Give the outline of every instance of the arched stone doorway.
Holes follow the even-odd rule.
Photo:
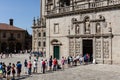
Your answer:
[[[5,42],[4,42],[2,43],[1,44],[1,52],[5,52],[4,51],[6,52],[7,47],[7,43]]]
[[[57,59],[60,59],[60,46],[62,45],[61,42],[56,39],[53,39],[51,42],[51,43],[53,46],[53,57]]]
[[[16,51],[17,53],[21,51],[20,50],[22,49],[22,47],[21,43],[17,42],[19,43],[16,43]]]
[[[10,42],[9,45],[9,53],[14,53],[15,47],[14,43],[12,42]]]

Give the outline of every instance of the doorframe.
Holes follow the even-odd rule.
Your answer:
[[[60,59],[60,49],[60,45],[53,45],[53,57],[55,58]],[[58,58],[56,57],[55,57],[54,48],[56,46],[58,46],[59,48],[59,53],[58,56],[59,54]]]
[[[90,39],[92,41],[92,47],[91,45],[92,49],[92,59],[95,59],[94,58],[94,39],[93,38],[89,38],[89,39],[83,38],[82,40],[82,54],[84,57],[84,53],[83,52],[84,52],[83,47],[84,43],[83,45],[84,40],[88,41],[87,40],[89,41]],[[90,61],[92,62],[94,60]]]

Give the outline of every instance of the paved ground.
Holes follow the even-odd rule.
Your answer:
[[[91,64],[89,65],[82,65],[75,67],[71,68],[67,68],[63,71],[61,70],[53,72],[48,72],[45,74],[39,73],[37,74],[33,74],[30,76],[25,75],[23,71],[22,74],[22,76],[18,79],[15,80],[120,80],[120,66],[118,65],[111,65],[95,64]],[[0,60],[1,61],[5,62],[6,63],[10,63],[8,62],[15,63],[18,61],[21,61],[23,64],[24,60],[24,59],[28,59],[28,54],[22,54],[20,55],[14,55],[13,58],[1,59]],[[23,68],[22,70],[24,70]],[[39,71],[40,72],[40,68]],[[33,61],[33,58],[32,59]]]

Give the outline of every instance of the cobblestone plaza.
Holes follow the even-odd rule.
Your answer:
[[[99,64],[90,64],[88,65],[80,65],[76,67],[70,68],[65,68],[65,69],[63,72],[62,70],[51,72],[47,72],[44,74],[43,75],[40,71],[40,68],[38,68],[38,74],[33,74],[30,76],[25,75],[24,72],[24,66],[22,66],[22,74],[20,78],[18,79],[17,77],[16,80],[119,80],[120,78],[120,65],[115,65]],[[0,59],[0,61],[4,62],[8,65],[9,62],[14,63],[18,62],[16,61],[21,61],[22,65],[23,65],[24,60],[27,59],[28,61],[28,56],[30,55],[26,54],[19,54],[21,55],[16,54],[18,55],[13,55],[13,57],[12,58]],[[32,58],[32,62],[34,60],[33,56]],[[39,61],[38,64],[39,66]],[[4,78],[3,80],[5,80]],[[40,59],[39,60],[40,62]]]

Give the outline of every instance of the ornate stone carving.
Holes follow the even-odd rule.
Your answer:
[[[103,52],[104,58],[109,58],[109,41],[104,41],[103,44]]]
[[[79,54],[80,54],[80,40],[78,39],[73,39],[75,38],[68,40],[70,41],[69,46],[69,51],[70,55],[74,55],[74,53]]]
[[[86,34],[90,34],[90,21],[89,17],[86,17],[85,20],[85,32]]]
[[[69,51],[70,55],[73,55],[75,50],[74,47],[75,43],[74,45],[74,39],[70,39],[69,46]]]
[[[101,41],[97,41],[96,44],[96,58],[101,58]]]
[[[76,39],[75,44],[75,48],[76,54],[79,54],[80,52],[80,40],[78,39]]]
[[[75,18],[73,18],[71,19],[72,23],[78,20]]]
[[[78,34],[80,33],[80,26],[78,24],[74,27],[77,27],[75,29],[75,33]]]
[[[101,33],[101,27],[99,23],[97,23],[96,26],[96,33],[99,34]]]

